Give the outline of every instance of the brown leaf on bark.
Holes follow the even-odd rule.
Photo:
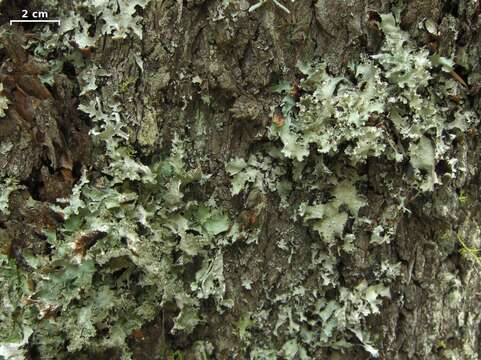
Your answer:
[[[97,241],[106,235],[106,233],[104,232],[99,231],[95,231],[81,236],[75,240],[73,248],[75,253],[81,256],[81,257],[85,256],[87,250],[93,246]]]
[[[272,121],[276,126],[280,128],[284,126],[285,120],[285,119],[282,113],[282,110],[278,109],[277,108],[274,112],[272,119]]]

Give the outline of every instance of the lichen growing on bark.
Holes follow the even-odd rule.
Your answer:
[[[400,26],[399,12],[381,15],[371,11],[370,25],[386,38],[376,55],[363,55],[338,74],[332,74],[327,63],[316,59],[297,63],[302,81],[293,85],[284,81],[275,88],[285,96],[266,131],[265,104],[254,96],[236,94],[235,74],[226,72],[226,65],[212,55],[208,74],[193,75],[187,67],[171,73],[169,64],[161,63],[158,75],[143,79],[150,64],[134,50],[124,61],[132,73],[120,74],[95,62],[99,43],[142,38],[140,12],[148,2],[90,1],[74,9],[58,33],[46,32],[41,40],[32,45],[37,54],[47,57],[56,52],[67,52],[64,59],[56,59],[42,81],[53,86],[60,64],[73,63],[79,72],[79,109],[92,123],[91,135],[98,155],[92,168],[83,167],[70,196],[51,206],[59,223],[42,229],[44,252],[32,252],[26,247],[19,256],[8,233],[1,228],[0,282],[6,286],[1,316],[2,352],[39,354],[40,358],[66,358],[102,353],[111,358],[186,358],[317,359],[334,352],[378,356],[389,352],[384,333],[376,327],[377,315],[391,307],[414,301],[409,293],[400,295],[400,288],[423,276],[431,277],[430,259],[454,252],[452,230],[439,235],[439,245],[432,241],[423,249],[393,249],[393,239],[404,230],[402,221],[414,212],[414,201],[467,175],[466,160],[455,144],[480,121],[449,58],[417,48]],[[276,37],[273,11],[287,12],[276,2],[262,8],[243,1],[218,2],[174,2],[167,10],[178,9],[174,20],[180,25],[183,12],[201,6],[216,14],[213,27],[223,21],[228,30],[217,37],[226,44],[234,42],[229,24],[250,13],[265,17],[269,32],[256,31],[257,47],[245,52],[245,62],[259,57],[268,36]],[[222,164],[224,146],[203,139],[215,129],[217,138],[228,125],[225,114],[230,113],[234,122],[250,124],[248,139],[257,139],[245,158],[235,152],[228,163]],[[426,354],[436,345],[449,357],[474,356],[473,330],[464,335],[452,329],[452,336],[464,336],[461,346],[451,348],[442,337],[450,332],[438,328],[429,333],[416,351]],[[174,93],[167,112],[149,105],[139,110],[126,100],[144,83],[157,97],[166,89]],[[445,265],[438,278],[449,309],[458,309],[463,291],[459,278]],[[164,59],[179,49],[187,54],[189,49],[174,40],[151,47],[150,59]],[[447,217],[457,197],[447,195],[425,205],[434,217]],[[1,180],[0,212],[7,215],[9,195],[16,193],[16,179]],[[269,84],[265,65],[257,64],[260,76],[248,74],[247,82]],[[467,309],[457,321],[473,328],[480,321]],[[183,88],[198,87],[199,102],[186,94],[172,100]],[[367,174],[363,168],[371,162],[383,164],[380,172]],[[228,112],[220,111],[222,102],[233,103]],[[186,114],[194,108],[195,127]],[[433,322],[442,324],[440,308]],[[9,152],[9,144],[2,142],[1,152]],[[209,151],[223,154],[210,160]],[[30,196],[25,207],[37,205]],[[208,89],[207,80],[221,88]],[[462,230],[473,226],[468,218]],[[213,118],[203,116],[206,106]],[[317,2],[318,12],[326,2]],[[411,251],[416,261],[405,253]]]

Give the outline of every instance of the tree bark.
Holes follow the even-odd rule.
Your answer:
[[[290,84],[292,97],[305,95],[299,64],[323,59],[331,76],[345,76],[349,65],[379,52],[386,37],[375,24],[378,16],[396,9],[392,1],[280,1],[290,12],[270,1],[249,12],[255,1],[153,0],[144,8],[137,6],[135,16],[142,20],[142,40],[132,32],[122,40],[103,34],[91,48],[76,44],[39,58],[36,68],[32,45],[23,52],[18,45],[41,40],[43,25],[8,26],[7,20],[17,17],[21,8],[36,9],[50,4],[33,2],[14,6],[4,1],[1,20],[13,35],[4,35],[2,82],[10,104],[4,118],[0,118],[0,146],[11,144],[12,150],[0,153],[0,178],[17,180],[18,185],[9,196],[9,211],[0,214],[0,239],[9,246],[5,252],[24,272],[32,271],[28,260],[32,255],[46,257],[52,250],[43,230],[60,233],[65,219],[49,207],[69,195],[85,171],[91,185],[111,178],[102,172],[112,162],[103,143],[92,139],[91,129],[98,125],[78,107],[98,97],[103,104],[121,103],[120,115],[134,159],[148,166],[171,153],[177,140],[184,145],[186,166],[211,175],[202,182],[183,186],[184,202],[195,201],[206,205],[211,198],[230,221],[230,230],[214,237],[230,236],[235,223],[244,235],[221,246],[218,241],[183,267],[180,280],[188,294],[205,261],[222,255],[222,278],[214,281],[216,289],[225,287],[219,299],[214,295],[199,299],[200,322],[190,331],[172,331],[183,305],[173,300],[154,302],[157,314],[135,330],[127,329],[127,347],[134,359],[370,359],[378,349],[380,359],[479,359],[481,334],[479,264],[473,249],[481,246],[479,223],[479,129],[481,65],[479,61],[481,28],[478,2],[457,3],[446,0],[426,0],[399,6],[402,28],[416,45],[449,58],[454,55],[455,73],[466,85],[460,107],[477,113],[476,122],[449,144],[454,157],[466,168],[454,178],[435,185],[433,191],[409,191],[404,205],[407,209],[390,224],[395,231],[390,241],[377,246],[370,242],[372,231],[352,227],[357,214],[350,213],[340,234],[335,233],[332,254],[317,231],[294,214],[301,204],[325,197],[323,185],[307,190],[301,186],[311,174],[295,183],[296,171],[313,174],[325,165],[347,180],[356,179],[356,191],[366,204],[359,210],[359,218],[380,219],[393,205],[387,178],[394,186],[408,169],[409,161],[399,164],[382,157],[369,156],[365,162],[352,167],[340,153],[316,157],[316,147],[310,147],[308,159],[299,162],[276,157],[257,158],[259,164],[264,189],[258,191],[253,183],[233,196],[233,175],[225,168],[234,158],[244,159],[282,147],[280,139],[272,139],[269,130],[285,96],[272,90],[282,80]],[[306,337],[325,332],[327,322],[317,320],[329,301],[347,305],[340,288],[361,294],[360,285],[373,286],[383,283],[390,295],[375,298],[379,312],[366,309],[368,316],[359,316],[359,328],[369,340],[344,327],[333,339],[353,344],[310,342]],[[66,340],[62,356],[120,358],[126,349],[113,346],[77,349],[70,354]],[[285,169],[285,176],[295,187],[286,197],[264,185],[276,176],[266,165]],[[42,67],[57,57],[66,59],[49,86],[41,83]],[[389,283],[377,277],[383,264],[398,265],[399,274]],[[82,94],[86,82],[82,77],[96,67],[109,76],[97,75],[94,89]],[[84,256],[103,238],[102,228],[98,234],[82,242]],[[31,337],[26,357],[48,358]],[[352,253],[343,250],[341,238],[352,232],[355,236]],[[75,6],[61,3],[50,15],[66,16]],[[435,173],[441,178],[446,172],[442,159],[436,163]],[[183,252],[174,248],[167,256],[175,264]],[[435,24],[439,35],[426,31],[425,19]],[[337,285],[325,285],[322,277],[336,279]],[[97,328],[96,339],[101,339],[104,330]],[[231,307],[219,303],[231,299]],[[324,294],[313,300],[315,291]],[[368,292],[358,296],[366,300]]]

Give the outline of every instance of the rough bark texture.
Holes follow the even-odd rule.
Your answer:
[[[137,9],[143,17],[143,39],[133,38],[117,40],[104,36],[87,58],[112,75],[99,78],[97,92],[104,99],[110,99],[117,90],[130,143],[145,164],[170,150],[174,135],[186,140],[186,163],[197,165],[196,159],[202,158],[202,173],[213,174],[204,185],[192,189],[189,197],[206,202],[213,195],[219,207],[234,221],[260,230],[257,243],[235,242],[223,250],[225,297],[233,300],[233,307],[220,313],[212,299],[201,300],[200,311],[204,319],[191,334],[170,333],[179,309],[168,303],[156,318],[143,326],[141,336],[130,335],[129,345],[135,359],[196,359],[203,355],[214,359],[249,358],[251,348],[239,335],[239,321],[246,314],[269,308],[265,327],[250,331],[250,344],[265,337],[279,351],[289,339],[285,331],[273,336],[280,303],[272,300],[302,285],[307,287],[321,275],[306,266],[311,262],[313,245],[319,242],[319,234],[292,218],[288,208],[282,208],[276,192],[249,196],[249,192],[231,196],[231,179],[224,166],[235,157],[246,159],[269,142],[266,128],[271,124],[272,110],[282,102],[282,96],[273,92],[272,87],[281,81],[298,82],[302,76],[295,64],[320,57],[327,63],[330,74],[342,74],[349,62],[358,61],[360,54],[376,54],[381,47],[383,35],[370,21],[370,12],[387,13],[394,5],[389,1],[341,1],[329,0],[285,2],[290,14],[269,1],[253,12],[247,11],[252,4],[247,1],[173,0],[152,0],[145,9]],[[400,263],[400,275],[390,286],[391,297],[383,299],[380,313],[368,316],[361,326],[370,332],[382,359],[473,359],[481,356],[481,337],[479,265],[460,253],[459,235],[473,248],[481,245],[479,225],[480,137],[474,130],[461,136],[453,150],[468,169],[456,178],[416,197],[405,205],[411,211],[399,218],[395,235],[391,242],[377,247],[369,245],[369,232],[357,233],[355,254],[339,253],[335,269],[344,287],[353,289],[362,279],[374,280],[374,270],[381,262]],[[0,215],[0,235],[10,239],[9,254],[22,263],[22,252],[48,253],[42,228],[56,229],[62,221],[48,206],[58,198],[67,197],[85,166],[93,180],[108,160],[101,156],[102,146],[94,147],[89,135],[92,122],[77,109],[81,84],[74,69],[64,68],[55,78],[52,86],[42,86],[37,77],[39,71],[27,66],[26,54],[15,48],[18,44],[5,42],[2,51],[4,89],[11,103],[6,117],[0,119],[0,143],[13,143],[14,150],[0,156],[0,176],[17,178],[24,187],[10,194],[10,215]],[[467,105],[479,112],[479,97],[474,89],[481,79],[479,3],[460,4],[446,0],[414,1],[401,12],[402,26],[419,46],[436,46],[442,55],[459,54],[472,68],[456,67],[472,91]],[[389,190],[384,185],[385,176],[398,177],[399,167],[386,160],[369,158],[356,172],[366,178],[361,191],[368,204],[360,212],[371,219],[384,211]],[[370,355],[352,333],[346,332],[347,339],[357,345],[344,350],[322,347],[308,353],[308,359],[369,359]],[[434,40],[419,25],[426,17],[437,23],[442,36]],[[25,41],[25,32],[38,33],[41,27],[12,27],[19,43]],[[14,17],[19,8],[9,8],[3,6],[2,23]],[[288,200],[292,205],[313,195],[296,192]],[[194,262],[186,277],[192,281],[201,264]],[[214,350],[198,350],[198,340],[208,342]],[[120,357],[116,348],[102,355],[109,359]],[[252,287],[249,291],[242,285],[245,278],[251,279]],[[26,205],[30,195],[35,201],[35,206]],[[81,351],[79,355],[89,358],[96,355]],[[435,170],[442,176],[442,163]],[[143,70],[139,65],[139,58],[143,59]],[[279,244],[288,244],[287,251]],[[34,348],[29,355],[36,357]]]

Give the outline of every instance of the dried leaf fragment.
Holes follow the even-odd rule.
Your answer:
[[[278,108],[275,109],[272,119],[272,122],[279,128],[283,127],[285,123],[285,119],[282,113],[282,110]]]

